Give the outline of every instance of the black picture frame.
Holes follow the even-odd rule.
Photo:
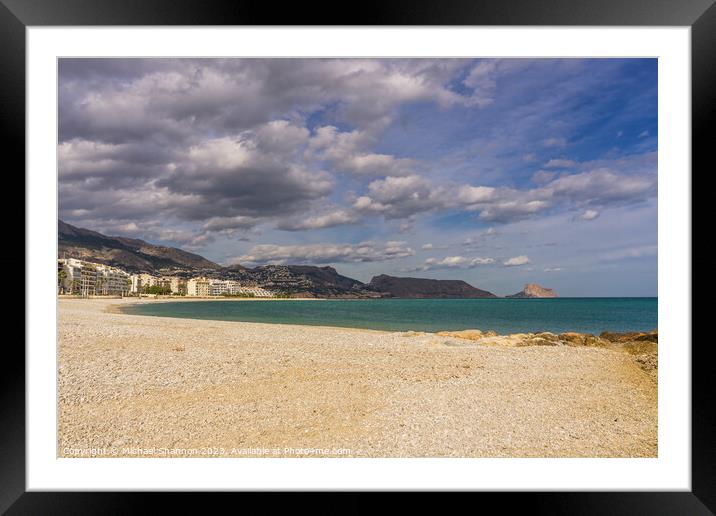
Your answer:
[[[365,1],[343,10],[317,3],[286,3],[279,8],[268,3],[240,1],[141,0],[0,0],[0,124],[3,134],[4,165],[20,171],[25,169],[25,31],[28,26],[145,25],[490,25],[691,26],[692,60],[692,167],[706,168],[713,144],[707,125],[716,118],[716,0],[529,0],[413,2],[397,0]],[[554,514],[714,514],[716,510],[716,418],[711,401],[711,369],[706,345],[692,347],[692,488],[691,492],[490,493],[482,496],[497,498],[503,511],[527,502],[531,512]],[[141,511],[148,499],[161,497],[164,504],[170,495],[188,511],[186,496],[175,493],[162,494],[25,492],[25,356],[17,341],[7,338],[2,362],[0,418],[0,512],[11,514],[132,514]],[[25,241],[25,227],[17,222],[17,211],[5,220],[15,234],[6,234],[14,242]],[[24,199],[24,175],[13,172],[17,184],[5,187],[15,199]],[[11,255],[0,258],[5,266],[17,268],[19,244]],[[360,510],[361,502],[354,497],[340,507],[340,512]],[[17,312],[25,308],[17,297],[13,304]],[[4,179],[11,181],[8,167]],[[327,508],[339,509],[332,503]]]

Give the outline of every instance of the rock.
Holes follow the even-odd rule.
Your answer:
[[[563,341],[566,345],[573,346],[600,347],[609,347],[609,341],[600,337],[589,334],[584,334],[572,332],[567,332],[559,335],[559,339]]]
[[[612,349],[616,349],[624,351],[633,355],[637,355],[645,353],[656,353],[658,350],[658,344],[654,341],[636,341],[612,343],[608,346]]]
[[[438,336],[459,338],[462,339],[473,340],[475,341],[480,340],[486,336],[482,331],[475,329],[470,330],[454,331],[444,331],[436,333]]]
[[[611,342],[622,342],[639,341],[658,342],[658,331],[656,330],[649,332],[602,332],[600,335],[601,338],[608,340]]]
[[[426,335],[425,334],[424,332],[412,331],[409,331],[402,333],[403,338],[404,337],[414,337]]]
[[[650,353],[645,353],[635,356],[635,360],[641,369],[651,376],[654,381],[656,381],[658,377],[658,355],[655,351]]]
[[[562,341],[558,335],[548,332],[542,332],[537,334],[532,335],[524,339],[520,346],[538,345],[541,346],[552,346],[563,345]]]
[[[528,283],[524,287],[522,291],[515,294],[506,296],[508,298],[554,298],[558,297],[554,290],[550,288],[541,287],[540,285]]]

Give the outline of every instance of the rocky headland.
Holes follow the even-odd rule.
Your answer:
[[[525,285],[522,291],[515,294],[506,296],[508,298],[554,298],[558,297],[554,290],[550,288],[546,288],[534,283],[529,283]]]

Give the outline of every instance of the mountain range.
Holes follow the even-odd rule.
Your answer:
[[[250,269],[238,264],[224,267],[201,256],[178,248],[156,245],[137,239],[105,235],[91,230],[76,227],[58,220],[58,258],[76,258],[118,267],[133,273],[170,274],[187,278],[198,275],[250,282],[296,297],[347,298],[376,298],[387,297],[410,298],[496,298],[493,293],[477,288],[461,280],[444,280],[402,277],[395,277],[383,274],[373,277],[368,284],[339,274],[333,267],[327,266],[322,267],[306,265],[265,265]],[[524,291],[511,297],[554,297],[554,291],[534,285],[527,285]],[[552,296],[524,295],[549,291]]]

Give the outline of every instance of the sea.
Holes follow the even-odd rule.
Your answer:
[[[563,298],[541,299],[403,299],[355,300],[225,300],[186,302],[142,302],[124,307],[123,311],[128,314],[210,320],[329,326],[395,331],[417,331],[432,332],[468,329],[493,330],[501,334],[548,331],[553,333],[574,332],[597,334],[603,332],[647,331],[657,328],[658,316],[658,298]]]

